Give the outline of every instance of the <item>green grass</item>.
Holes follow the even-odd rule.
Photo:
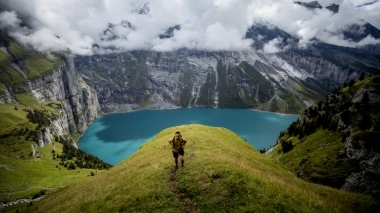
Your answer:
[[[4,83],[5,84],[15,84],[25,82],[25,80],[21,73],[20,73],[12,68],[9,64],[9,59],[10,59],[9,55],[2,51],[0,51],[0,82]]]
[[[278,95],[281,99],[285,101],[286,102],[280,102],[279,104],[284,113],[299,114],[305,109],[305,106],[302,101],[299,97],[291,93],[286,90],[281,88],[281,89],[278,90]]]
[[[199,125],[184,125],[163,130],[150,141],[142,145],[139,151],[111,169],[94,177],[89,178],[83,182],[63,189],[49,195],[25,210],[29,212],[184,212],[185,208],[170,189],[169,174],[174,162],[167,140],[172,137],[174,131],[180,131],[188,141],[185,150],[185,167],[175,172],[179,190],[187,195],[199,208],[203,212],[366,212],[375,209],[376,202],[370,196],[342,191],[319,185],[309,183],[299,179],[266,156],[261,154],[236,134],[224,128],[210,127]]]
[[[339,186],[343,185],[345,180],[348,175],[355,171],[357,167],[357,162],[349,159],[344,155],[339,155],[338,153],[344,150],[344,145],[341,141],[341,136],[339,132],[333,132],[329,133],[327,130],[319,129],[318,131],[306,137],[306,139],[301,142],[298,138],[292,137],[288,138],[287,140],[292,142],[294,146],[293,150],[286,153],[279,152],[281,145],[276,146],[270,156],[278,162],[282,164],[286,169],[294,173],[299,169],[301,162],[303,163],[303,172],[304,176],[301,178],[317,183],[334,186]]]
[[[7,150],[7,153],[1,152],[0,156],[3,167],[0,171],[0,175],[2,180],[0,184],[0,202],[5,202],[15,200],[22,198],[29,198],[33,195],[44,189],[50,192],[73,184],[88,178],[91,172],[96,170],[84,169],[69,170],[63,166],[59,165],[58,159],[54,160],[53,161],[52,154],[53,145],[58,153],[62,153],[62,145],[58,143],[50,144],[43,147],[38,147],[38,151],[42,156],[42,158],[35,158],[30,156],[32,142],[23,141],[15,138],[6,138],[8,139],[4,142],[8,144],[0,144],[2,150]],[[11,141],[18,143],[16,147]],[[12,144],[13,149],[7,149]],[[96,171],[100,173],[105,171]]]
[[[17,43],[13,41],[10,41],[10,44],[9,49],[11,54],[16,57],[21,58],[19,57],[24,57],[29,55],[29,52],[27,50]]]
[[[365,80],[355,82],[355,84],[354,85],[350,87],[346,87],[341,90],[343,95],[347,99],[351,98],[353,94],[359,90],[360,88],[364,88],[373,87],[377,89],[379,89],[380,75],[377,75],[372,77],[364,79]]]
[[[35,109],[46,109],[46,113],[53,112],[54,107],[58,106],[59,102],[51,102],[51,108],[45,104],[38,104],[31,94],[19,94],[17,97],[19,101],[26,105],[18,104],[0,104],[0,175],[1,179],[0,184],[0,202],[6,202],[24,198],[29,198],[42,190],[47,190],[47,193],[68,186],[86,179],[91,172],[100,173],[104,171],[96,171],[88,169],[83,169],[69,170],[61,165],[57,166],[59,163],[58,159],[54,159],[52,154],[53,144],[50,144],[43,147],[38,147],[37,150],[42,156],[42,158],[35,158],[30,155],[32,151],[31,147],[34,142],[27,140],[26,134],[22,136],[17,136],[18,134],[14,134],[26,129],[30,130],[34,130],[37,125],[30,122],[26,119],[27,112],[23,109],[34,109],[27,106],[31,106]],[[62,144],[55,142],[54,145],[57,153],[62,154]]]
[[[0,126],[0,135],[2,135],[10,132],[15,128],[19,127],[23,123],[28,122],[27,118],[26,120],[26,116],[27,112],[23,111],[24,107],[20,105],[12,104],[0,104],[0,115],[1,119]],[[15,107],[17,107],[17,110],[15,110]]]
[[[12,57],[0,50],[0,82],[1,82],[7,85],[11,85],[15,87],[23,87],[26,81],[24,76],[18,71],[13,68],[9,63],[15,63],[15,59],[17,58],[17,63],[23,71],[29,80],[33,80],[52,73],[57,66],[57,65],[62,63],[62,60],[58,57],[53,58],[51,59],[45,56],[36,54],[29,51],[22,46],[18,44],[11,39],[5,38],[9,44],[8,48],[9,52]]]
[[[31,79],[35,79],[39,78],[48,74],[51,74],[56,65],[56,63],[49,61],[40,57],[34,55],[29,58],[26,61],[27,72],[26,73],[28,78]]]
[[[7,61],[9,58],[8,53],[7,55],[4,51],[0,50],[0,64],[3,63],[7,62]]]

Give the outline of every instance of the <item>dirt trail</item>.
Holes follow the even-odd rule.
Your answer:
[[[176,178],[176,173],[177,169],[173,166],[170,170],[169,174],[168,183],[171,190],[173,192],[175,196],[184,207],[186,213],[201,213],[201,211],[196,204],[191,199],[187,194],[180,192]]]

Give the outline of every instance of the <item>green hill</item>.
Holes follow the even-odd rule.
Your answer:
[[[31,206],[24,209],[28,212],[195,212],[369,212],[379,208],[378,204],[371,196],[343,191],[303,181],[287,171],[266,156],[262,155],[244,140],[234,133],[224,128],[210,127],[196,124],[168,128],[157,134],[155,138],[145,144],[135,153],[126,160],[105,172],[97,175],[77,184],[48,195],[40,201],[36,202]],[[185,150],[185,167],[175,171],[173,159],[168,141],[173,135],[175,131],[181,131],[182,135],[188,140]]]
[[[301,178],[313,182],[353,191],[364,192],[370,193],[379,196],[380,192],[380,167],[379,163],[380,153],[380,75],[378,75],[356,82],[351,81],[348,86],[341,89],[337,89],[334,93],[327,95],[324,101],[319,102],[317,106],[313,106],[307,109],[299,120],[291,124],[288,129],[282,132],[278,139],[278,145],[273,149],[267,153],[271,157]]]

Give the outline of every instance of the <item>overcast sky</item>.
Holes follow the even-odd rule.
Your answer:
[[[333,3],[340,4],[339,14],[334,14],[325,8],[313,11],[293,3],[293,0],[129,0],[0,0],[0,29],[5,30],[13,37],[19,41],[31,45],[41,51],[60,51],[70,49],[73,53],[82,55],[107,52],[112,47],[123,50],[145,49],[159,51],[171,51],[180,48],[187,48],[212,51],[227,50],[243,50],[249,48],[253,41],[249,39],[244,39],[246,31],[253,23],[265,21],[273,24],[291,34],[300,38],[300,46],[307,46],[314,37],[323,41],[344,46],[355,46],[369,44],[380,43],[372,37],[368,37],[357,43],[343,39],[342,35],[338,33],[352,24],[360,23],[364,20],[380,29],[380,1],[365,7],[356,6],[373,0],[319,0],[323,8]],[[263,52],[272,53],[280,51],[278,48],[281,38],[277,38],[267,43]],[[181,30],[174,30],[174,36],[168,39],[159,39],[159,35],[167,29],[176,25],[181,25]],[[112,31],[119,37],[110,40],[112,34],[103,35],[109,23],[115,24]],[[145,14],[138,14],[138,9],[143,7],[148,2],[149,11]],[[131,23],[132,28],[126,28],[121,25],[123,20]],[[97,44],[100,49],[94,49],[92,44]]]

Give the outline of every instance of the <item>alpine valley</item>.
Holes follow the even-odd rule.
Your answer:
[[[317,117],[321,117],[327,113],[338,115],[324,122],[335,122],[338,127],[332,128],[324,127],[312,134],[319,139],[334,136],[340,142],[339,147],[326,154],[317,153],[324,159],[339,157],[346,168],[352,166],[352,170],[348,170],[343,174],[324,166],[316,176],[313,171],[320,159],[312,162],[309,151],[298,151],[302,157],[296,155],[296,151],[308,138],[287,130],[279,138],[277,147],[268,154],[303,179],[337,188],[371,194],[372,198],[361,203],[357,211],[366,212],[378,207],[379,174],[380,170],[378,145],[364,146],[366,137],[356,136],[363,132],[370,138],[368,144],[379,143],[373,139],[380,134],[367,131],[378,131],[379,112],[377,107],[379,100],[380,44],[345,47],[315,39],[309,46],[302,46],[299,39],[267,21],[259,20],[246,30],[245,38],[254,41],[249,49],[238,51],[211,51],[185,48],[164,52],[145,50],[122,51],[110,46],[108,54],[77,55],[68,50],[51,54],[45,54],[19,42],[4,29],[0,34],[0,176],[0,202],[5,203],[23,198],[36,197],[51,191],[59,191],[61,187],[76,185],[75,191],[89,175],[104,178],[108,174],[120,175],[120,167],[105,171],[112,166],[77,149],[76,141],[94,119],[104,114],[124,112],[140,109],[166,109],[186,107],[240,108],[291,114],[303,114],[301,121],[292,125],[299,127]],[[349,105],[347,109],[342,105],[332,107],[334,101],[356,103],[363,99],[365,90],[369,90],[369,100],[373,125],[357,132],[358,121],[342,122],[343,110],[349,111],[358,120],[363,120],[358,108]],[[368,37],[380,39],[380,30],[368,23],[364,22],[349,27],[342,33],[346,40],[360,41]],[[109,23],[108,27],[99,33],[103,40],[121,39],[115,28],[134,31],[135,27],[128,19],[117,23]],[[221,184],[228,173],[210,173],[211,180],[181,180],[180,184],[198,183]],[[189,192],[194,201],[199,198],[199,208],[210,209],[201,199],[208,199],[204,192],[194,192],[182,185],[181,192]],[[174,33],[182,31],[181,25],[175,25],[162,31],[158,38],[162,40],[173,38]],[[264,51],[265,44],[274,40],[278,41],[281,51],[270,53]],[[315,12],[324,8],[317,2],[294,2]],[[281,144],[292,141],[296,147],[288,153],[281,152]],[[136,13],[143,15],[149,13],[149,4],[144,4]],[[339,13],[339,5],[333,4],[326,7],[333,13]],[[241,205],[233,202],[223,210],[229,212]],[[214,196],[225,197],[231,196],[225,191],[220,191]],[[205,137],[212,133],[225,134],[205,128]],[[335,172],[332,178],[320,176],[330,171]],[[304,211],[292,207],[283,211]],[[352,89],[342,90],[344,94],[338,92],[345,85]],[[360,178],[365,179],[368,187],[362,185]],[[368,210],[364,206],[367,201],[371,204]],[[95,42],[92,47],[95,51],[99,46]],[[267,163],[279,170],[284,168]],[[355,206],[354,197],[349,205]],[[156,198],[165,199],[157,193]],[[129,166],[123,165],[123,169],[127,170]],[[37,164],[42,161],[43,156],[43,166]],[[146,163],[138,161],[140,166]],[[317,207],[308,212],[317,211]],[[146,208],[140,211],[150,211]],[[133,210],[128,208],[121,211]]]

